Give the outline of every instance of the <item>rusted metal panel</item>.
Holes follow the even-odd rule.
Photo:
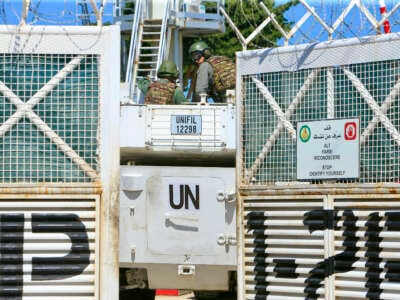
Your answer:
[[[324,195],[328,193],[333,195],[342,194],[356,194],[360,195],[364,194],[367,196],[372,193],[385,194],[400,194],[400,188],[399,184],[395,183],[388,184],[384,183],[378,184],[341,184],[337,183],[313,185],[303,183],[303,184],[267,186],[263,186],[261,185],[252,187],[246,186],[240,186],[239,189],[240,193],[245,196],[250,195],[254,197],[262,197],[266,195],[274,195],[278,194],[283,195],[291,195],[294,197],[301,197],[304,195]]]
[[[101,194],[103,190],[100,183],[90,184],[33,184],[25,184],[0,184],[0,199],[3,195],[12,194],[27,194],[30,198],[39,197],[44,194],[48,195],[52,195],[57,198],[61,195],[66,194]]]

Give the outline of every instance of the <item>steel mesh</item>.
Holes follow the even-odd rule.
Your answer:
[[[242,88],[243,122],[242,126],[243,160],[244,167],[242,176],[254,184],[274,184],[278,182],[296,182],[296,137],[291,132],[290,127],[296,130],[296,123],[300,121],[308,121],[332,118],[360,118],[361,128],[360,155],[360,178],[354,181],[362,183],[395,182],[399,181],[399,137],[396,132],[399,127],[399,99],[396,84],[400,77],[400,65],[398,59],[321,68],[266,73],[242,76]],[[308,77],[311,82],[300,97],[298,94]],[[328,100],[333,102],[333,112],[328,110]],[[333,79],[333,87],[327,82],[330,75]],[[257,87],[257,81],[261,82],[264,88]],[[387,116],[386,120],[382,119],[381,114]],[[369,125],[373,130],[366,130]],[[276,101],[278,108],[272,104]],[[294,104],[297,95],[298,103]],[[355,79],[349,74],[353,74],[357,79]],[[351,180],[342,180],[343,183]]]
[[[98,59],[96,55],[88,55],[79,59],[79,63],[74,63],[69,71],[62,69],[77,56],[60,54],[0,54],[0,80],[4,85],[0,94],[0,122],[5,129],[0,134],[0,182],[4,183],[17,182],[90,182],[94,178],[87,175],[77,161],[78,156],[95,171],[98,166],[98,156],[99,88]],[[18,118],[14,115],[17,111],[15,101],[20,101],[21,105],[26,104],[35,97],[40,98],[39,102],[28,108],[19,108],[27,111]],[[6,129],[5,123],[13,120],[13,127]],[[7,88],[15,94],[12,98],[5,92]],[[57,84],[50,81],[57,77],[61,78]],[[45,93],[37,94],[42,88]]]

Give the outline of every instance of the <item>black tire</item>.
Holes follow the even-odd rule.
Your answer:
[[[155,290],[145,289],[130,289],[126,290],[121,290],[119,300],[155,300]]]
[[[194,291],[195,298],[196,300],[211,299],[216,299],[216,298],[218,295],[218,293],[213,291]]]
[[[236,300],[237,298],[235,293],[233,292],[210,291],[196,291],[194,292],[195,298],[197,300],[217,300],[215,299],[222,300]]]

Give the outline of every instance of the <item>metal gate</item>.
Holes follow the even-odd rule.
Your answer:
[[[98,195],[32,195],[28,196],[0,194],[0,227],[1,232],[0,263],[2,267],[1,278],[3,287],[0,294],[3,299],[29,299],[52,299],[64,297],[68,294],[69,299],[94,299],[97,294],[95,286],[98,274],[98,232],[97,219]]]
[[[239,198],[239,271],[239,299],[398,299],[400,292],[400,258],[397,253],[400,237],[398,222],[400,215],[399,205],[400,137],[399,133],[400,51],[400,39],[395,34],[382,36],[245,52],[238,54],[239,120],[238,188]],[[296,150],[297,121],[360,118],[360,158],[359,177],[354,179],[313,180],[303,181],[297,179],[297,162],[302,159]]]
[[[0,26],[0,233],[0,299],[110,299],[118,297],[118,263],[116,256],[118,249],[117,226],[113,225],[118,212],[112,207],[117,207],[119,150],[118,133],[119,85],[119,69],[110,61],[119,55],[119,31],[117,27],[95,28],[40,26]],[[106,128],[111,119],[115,127]]]

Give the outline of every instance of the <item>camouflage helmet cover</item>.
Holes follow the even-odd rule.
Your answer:
[[[159,68],[157,74],[158,77],[162,78],[169,77],[178,78],[179,76],[179,71],[175,63],[171,61],[164,61]]]

